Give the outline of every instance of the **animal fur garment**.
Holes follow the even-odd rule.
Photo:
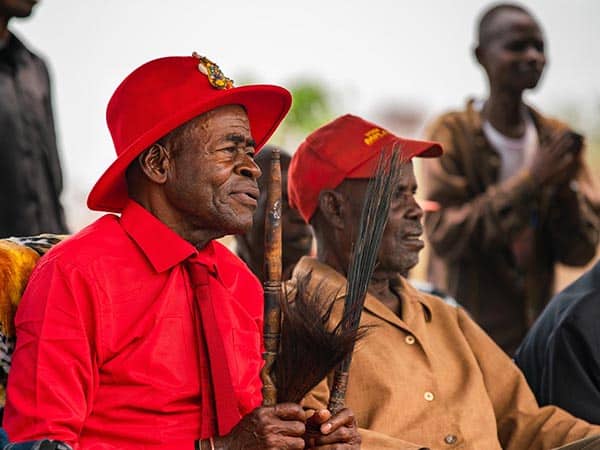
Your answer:
[[[0,240],[0,331],[6,336],[11,338],[14,334],[14,327],[13,320],[16,309],[23,293],[30,275],[39,257],[38,253],[34,250],[28,247],[6,240]]]
[[[6,337],[11,339],[14,335],[14,315],[32,271],[41,255],[45,254],[52,246],[64,239],[66,235],[43,234],[38,236],[13,238],[0,240],[0,332]]]

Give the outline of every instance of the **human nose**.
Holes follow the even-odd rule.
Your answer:
[[[420,220],[423,216],[423,210],[417,201],[414,195],[410,198],[408,207],[406,213],[407,218],[412,219]]]
[[[248,154],[244,153],[242,157],[238,162],[236,166],[236,173],[245,177],[251,178],[254,180],[256,180],[261,176],[262,172],[258,165],[255,162]]]
[[[527,61],[532,64],[541,64],[545,63],[545,57],[544,52],[539,49],[533,45],[528,45],[525,56]]]

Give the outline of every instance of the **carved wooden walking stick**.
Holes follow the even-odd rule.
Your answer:
[[[264,350],[263,357],[265,363],[261,371],[263,402],[263,406],[274,406],[277,401],[277,389],[272,371],[279,349],[281,322],[281,313],[280,304],[282,292],[281,278],[282,274],[282,242],[281,219],[281,170],[279,149],[275,148],[272,151],[269,179],[267,186],[267,202],[265,222],[265,270],[264,293]]]
[[[282,232],[281,215],[282,187],[279,149],[273,149],[269,174],[265,223],[265,268],[264,299],[265,303],[264,342],[265,350],[263,354],[265,364],[260,374],[263,384],[263,406],[272,406],[279,402],[298,402],[342,360],[351,350],[351,346],[356,337],[356,333],[341,333],[339,327],[331,331],[326,328],[331,310],[322,310],[318,290],[313,297],[306,290],[307,279],[297,285],[293,304],[289,304],[287,298],[283,302],[282,283]]]

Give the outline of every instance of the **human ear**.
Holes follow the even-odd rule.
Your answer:
[[[319,195],[319,208],[323,216],[328,223],[335,228],[343,229],[345,225],[345,221],[346,201],[343,194],[334,190],[322,190]]]
[[[166,148],[162,144],[155,143],[141,154],[138,157],[138,161],[141,169],[145,176],[155,183],[164,184],[167,180],[167,170],[171,161],[170,160],[170,156]]]

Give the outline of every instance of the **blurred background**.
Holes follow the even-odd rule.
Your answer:
[[[397,0],[343,0],[288,2],[272,0],[210,2],[189,0],[41,0],[29,19],[12,21],[10,26],[32,49],[47,59],[53,82],[55,114],[65,180],[63,199],[70,229],[76,231],[99,216],[85,207],[86,196],[95,181],[115,157],[104,117],[107,102],[119,82],[137,66],[156,57],[170,55],[191,55],[194,50],[214,61],[237,85],[251,83],[272,83],[284,85],[294,93],[294,108],[272,141],[292,152],[306,134],[339,114],[350,112],[382,124],[400,135],[418,137],[427,120],[445,110],[461,107],[469,96],[485,96],[484,76],[472,57],[475,25],[480,12],[493,1]],[[600,6],[599,0],[528,0],[520,2],[537,17],[545,32],[548,63],[542,82],[528,97],[529,103],[546,113],[561,118],[588,137],[588,157],[598,183],[600,170]],[[560,270],[559,289],[582,270]],[[413,276],[420,278],[423,270],[418,267]]]

